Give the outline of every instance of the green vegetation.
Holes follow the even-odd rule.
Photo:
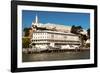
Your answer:
[[[27,37],[29,36],[29,30],[32,28],[24,28],[23,32],[24,31],[25,32],[24,36]]]
[[[73,33],[79,35],[79,37],[81,41],[81,45],[82,47],[86,45],[85,44],[86,40],[90,38],[90,29],[87,30],[87,35],[89,36],[87,36],[84,34],[79,33],[83,31],[83,28],[81,26],[77,26],[73,25],[71,29],[71,33]],[[87,46],[89,46],[88,44]]]
[[[31,43],[30,38],[29,38],[25,37],[27,38],[22,38],[22,48],[29,48],[29,44]]]
[[[84,30],[83,29],[81,26],[77,26],[73,25],[71,29],[71,33],[77,34],[81,34],[79,33]]]
[[[91,28],[87,29],[87,33],[89,40],[90,38],[90,29]]]
[[[87,39],[87,36],[82,34],[80,34],[81,45],[82,47],[85,46],[85,43]]]
[[[87,48],[91,47],[90,46],[90,43],[88,43],[84,46]]]

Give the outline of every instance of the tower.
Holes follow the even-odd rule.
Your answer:
[[[38,23],[38,17],[36,13],[35,22],[37,25]]]
[[[35,27],[33,26],[38,26],[39,24],[39,20],[37,15],[36,13],[35,19],[36,20],[32,22],[32,26]]]
[[[39,22],[37,14],[36,13],[35,20],[32,21],[32,26],[30,32],[29,31],[30,35],[28,36],[32,37],[33,32],[35,32],[36,31],[39,24]]]

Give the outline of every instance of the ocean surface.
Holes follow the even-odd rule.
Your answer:
[[[22,53],[22,62],[30,62],[43,61],[50,61],[63,60],[76,60],[80,59],[78,60],[83,59],[90,59],[90,51],[81,51],[77,52],[73,51],[75,52],[59,52],[45,53],[36,53],[28,54]]]

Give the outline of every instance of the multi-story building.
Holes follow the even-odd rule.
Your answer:
[[[38,21],[38,17],[36,16],[35,22],[32,23],[32,30],[34,30],[34,32],[32,32],[32,39],[31,37],[32,44],[31,42],[32,47],[42,48],[46,48],[47,46],[56,47],[65,48],[69,45],[70,46],[76,46],[80,45],[80,40],[78,35],[70,33],[69,29],[70,29],[69,27],[67,32],[63,31],[57,30],[57,27],[55,26],[51,28],[46,27],[42,26],[40,26]]]

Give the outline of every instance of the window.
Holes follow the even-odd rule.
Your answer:
[[[52,33],[51,38],[54,38],[54,34],[53,35]]]

